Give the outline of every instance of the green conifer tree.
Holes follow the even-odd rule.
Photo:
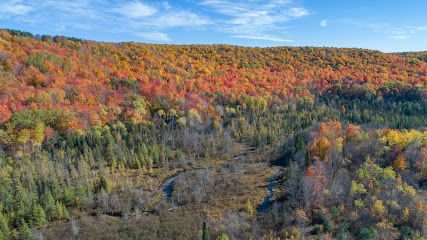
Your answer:
[[[51,219],[55,211],[55,202],[50,191],[48,190],[44,192],[41,198],[41,204],[45,211],[46,215],[48,219]]]
[[[306,165],[307,167],[311,166],[312,162],[311,160],[310,151],[307,150],[306,157]]]
[[[62,206],[60,202],[58,201],[56,201],[56,202],[53,214],[52,213],[52,218],[61,219],[63,218],[62,210]]]
[[[21,219],[21,229],[19,235],[19,240],[33,240],[34,238],[31,231],[30,230],[27,224],[24,219]]]
[[[87,200],[87,195],[85,190],[82,184],[79,182],[75,188],[74,190],[75,202],[79,205],[84,204],[82,205],[86,204]]]
[[[208,240],[210,239],[209,234],[208,226],[206,221],[204,221],[203,224],[203,229],[202,240]]]
[[[61,204],[62,208],[62,218],[68,220],[69,218],[69,214],[67,209],[65,205],[63,204]]]
[[[0,232],[2,232],[3,236],[7,239],[9,236],[10,238],[10,231],[8,225],[7,219],[5,218],[1,212],[0,213]]]
[[[31,222],[32,225],[37,226],[41,226],[45,224],[46,220],[46,215],[44,209],[38,204],[34,204],[32,209],[30,218]]]
[[[107,179],[103,176],[101,176],[98,183],[98,191],[104,190],[106,193],[110,193],[111,191],[111,185],[108,180],[109,179]]]
[[[116,154],[114,148],[113,142],[111,141],[109,141],[106,149],[105,158],[108,164],[114,169],[117,167],[117,163]]]

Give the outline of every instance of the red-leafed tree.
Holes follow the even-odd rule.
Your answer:
[[[303,187],[304,199],[307,206],[312,207],[317,207],[323,204],[324,197],[328,182],[328,175],[325,164],[321,160],[316,160],[311,166],[307,168],[306,172],[302,179],[303,183]]]

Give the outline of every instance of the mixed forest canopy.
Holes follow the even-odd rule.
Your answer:
[[[290,239],[331,237],[341,239],[414,239],[423,237],[427,223],[427,104],[427,56],[426,52],[386,54],[378,51],[350,48],[285,47],[255,48],[224,45],[158,45],[128,42],[122,43],[97,42],[60,36],[36,35],[16,30],[2,29],[0,33],[0,239],[29,239],[42,236],[54,239],[64,233],[63,224],[67,223],[67,239],[92,237],[82,224],[99,224],[100,232],[92,231],[110,238],[189,239],[216,237],[220,239]],[[277,189],[266,209],[261,210],[264,191],[256,184],[270,178],[264,174],[281,169],[270,181],[271,189]],[[96,223],[88,218],[77,220],[85,215],[120,216],[125,230],[115,228],[108,218]],[[186,223],[184,231],[174,220]],[[215,204],[221,200],[227,212]],[[136,225],[126,223],[130,218]],[[39,228],[56,223],[50,228]]]

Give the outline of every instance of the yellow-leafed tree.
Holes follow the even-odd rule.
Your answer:
[[[402,155],[398,155],[393,163],[393,167],[398,171],[402,171],[406,169],[407,167],[407,165],[405,157]]]

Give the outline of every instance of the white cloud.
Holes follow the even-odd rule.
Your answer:
[[[194,13],[189,12],[184,10],[173,10],[158,14],[157,14],[151,18],[147,21],[143,21],[136,24],[136,25],[147,26],[154,26],[164,28],[168,27],[189,26],[197,26],[209,24],[210,20],[208,18],[202,17]]]
[[[184,8],[174,1],[125,0],[121,1],[115,0],[111,1],[99,0],[42,0],[38,1],[28,0],[0,0],[0,19],[7,18],[22,24],[41,27],[66,33],[72,29],[77,29],[83,32],[92,29],[113,33],[127,33],[143,38],[158,41],[172,41],[166,33],[169,28],[185,28],[186,30],[207,29],[229,34],[236,38],[241,38],[285,42],[291,42],[285,36],[288,22],[309,15],[309,11],[290,0],[200,0],[198,6],[201,10],[193,10],[189,8]],[[205,11],[208,15],[200,14]]]
[[[142,38],[150,40],[157,41],[169,42],[172,40],[166,35],[168,34],[157,32],[138,32],[133,34],[135,35]]]
[[[327,27],[327,20],[323,20],[320,22],[320,26],[323,27]]]
[[[12,1],[0,4],[0,13],[7,14],[13,14],[20,15],[24,15],[33,10],[34,9],[30,6],[21,4],[20,5],[21,1],[17,0],[13,1]]]
[[[173,8],[172,7],[169,3],[170,2],[162,2],[162,6],[166,9],[168,10]]]
[[[64,15],[64,17],[77,17],[94,18],[101,14],[99,14],[94,5],[90,5],[90,1],[84,0],[64,0],[59,3],[55,0],[50,0],[48,1],[44,1],[43,4],[40,4],[40,10],[47,9],[53,10]],[[72,16],[68,16],[69,13]]]
[[[427,26],[406,26],[406,27],[410,32],[411,34],[415,34],[415,33],[427,31]]]
[[[131,2],[133,3],[128,3],[120,7],[113,9],[113,13],[114,12],[121,14],[130,18],[137,18],[146,17],[154,14],[158,11],[157,9],[146,4],[144,4],[140,2]]]
[[[290,16],[297,18],[305,16],[309,14],[307,10],[303,8],[291,8],[289,12],[290,14]]]
[[[86,30],[94,29],[92,28],[94,27],[90,24],[81,24],[75,23],[71,25],[75,28]]]
[[[279,42],[293,42],[293,40],[282,39],[278,37],[267,35],[263,36],[259,36],[243,35],[235,35],[230,37],[237,38],[243,38],[248,39],[263,40]]]
[[[262,0],[238,0],[233,2],[225,0],[204,0],[199,4],[210,10],[225,16],[217,19],[216,26],[217,30],[234,34],[234,36],[267,36],[269,32],[273,31],[277,32],[286,28],[284,24],[292,20],[300,18],[309,14],[307,9],[295,6],[291,0],[272,0],[268,1]]]
[[[157,39],[161,39],[161,41],[171,41],[166,35],[165,36],[156,32],[160,29],[174,28],[175,27],[198,28],[211,23],[209,18],[197,14],[188,10],[184,10],[179,7],[171,5],[167,2],[163,2],[149,6],[141,3],[142,2],[137,2],[139,9],[144,11],[134,11],[129,12],[127,9],[134,7],[135,2],[113,10],[121,15],[118,16],[113,16],[119,24],[117,25],[127,26],[127,31],[131,30],[137,32],[141,31],[145,38],[153,40]],[[116,30],[117,32],[124,31],[122,27]]]
[[[409,36],[403,35],[399,35],[395,36],[390,36],[387,38],[396,39],[405,39],[409,38]]]
[[[129,33],[140,32],[140,36],[151,40],[168,41],[172,40],[165,34],[159,33],[160,29],[166,29],[176,27],[183,27],[191,29],[197,28],[212,23],[209,18],[200,15],[187,9],[183,9],[178,5],[173,2],[162,1],[134,0],[119,1],[91,0],[63,0],[59,1],[53,0],[42,0],[38,1],[22,0],[0,0],[0,19],[13,17],[14,21],[23,22],[28,26],[40,26],[60,32],[65,30],[76,29],[84,30],[93,29],[100,29],[105,32],[118,33],[128,32]]]
[[[369,29],[374,32],[384,34],[384,37],[391,39],[407,39],[414,35],[415,35],[421,32],[427,31],[427,26],[412,26],[396,25],[392,25],[388,23],[372,23],[365,20],[357,19],[347,19],[342,22],[349,24],[359,27]]]

